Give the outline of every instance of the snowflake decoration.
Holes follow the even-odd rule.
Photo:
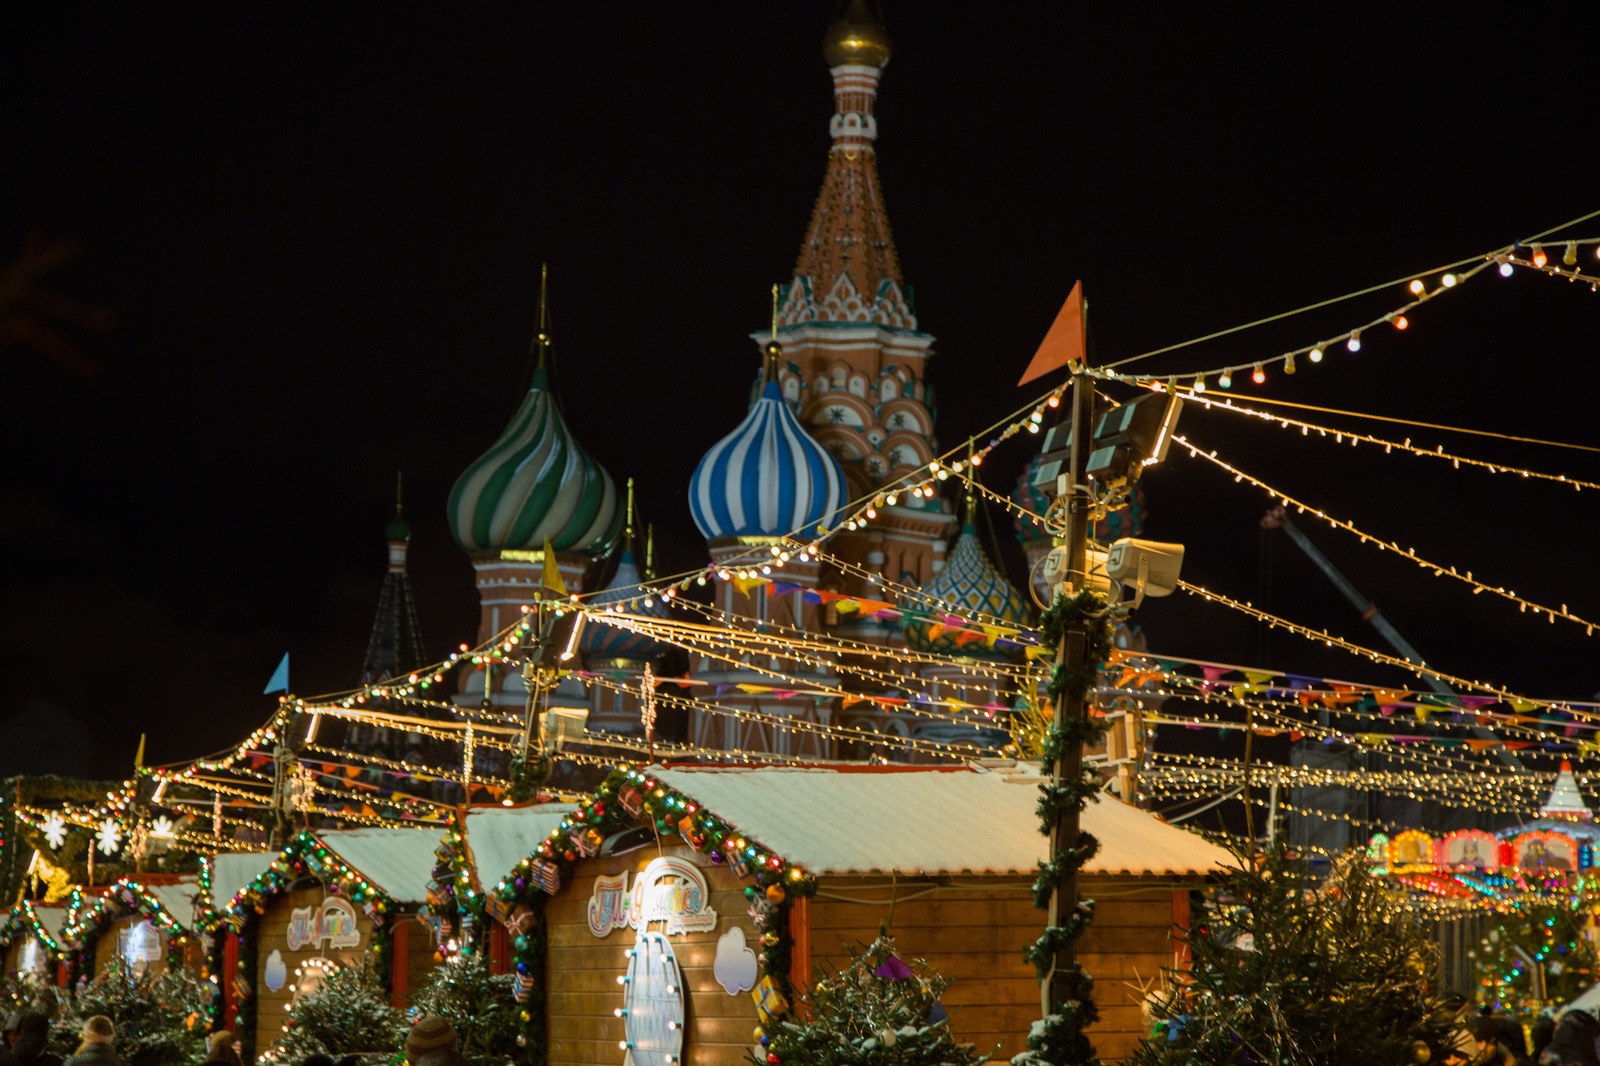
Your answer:
[[[99,850],[109,857],[114,855],[119,851],[122,838],[122,831],[115,819],[105,818],[95,834]]]
[[[152,836],[159,839],[172,839],[175,835],[175,827],[171,819],[164,815],[158,817],[153,821],[150,831]]]
[[[52,848],[59,850],[65,842],[67,831],[67,824],[59,813],[51,813],[41,826],[45,837]]]

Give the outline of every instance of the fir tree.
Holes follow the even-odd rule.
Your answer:
[[[512,976],[492,975],[482,951],[459,956],[432,971],[412,998],[412,1012],[415,1016],[436,1015],[448,1022],[457,1034],[459,1053],[478,1066],[498,1066],[518,1055],[518,1008],[512,993]]]
[[[972,1045],[956,1043],[939,1000],[947,982],[921,959],[909,965],[895,957],[893,938],[881,934],[866,950],[852,951],[849,964],[813,986],[798,1010],[791,1012],[762,1037],[767,1050],[764,1058],[751,1057],[758,1066],[980,1066],[990,1057],[976,1054]]]
[[[328,973],[317,988],[300,997],[288,1010],[289,1022],[283,1037],[262,1057],[264,1061],[294,1064],[313,1054],[326,1054],[337,1058],[349,1054],[390,1056],[403,1045],[407,1024],[405,1014],[391,1005],[388,993],[378,979],[370,955],[357,965],[344,967]]]
[[[211,989],[186,970],[172,967],[158,976],[136,977],[118,960],[113,960],[95,979],[79,986],[74,995],[57,994],[49,1049],[65,1057],[77,1050],[84,1021],[98,1014],[110,1018],[116,1029],[115,1052],[132,1066],[185,1066],[205,1058],[205,1038]]]
[[[1194,924],[1185,937],[1192,956],[1191,969],[1170,973],[1171,991],[1155,997],[1151,1005],[1157,1024],[1130,1061],[1146,1066],[1271,1063],[1275,1066],[1341,1066],[1345,1064],[1443,1061],[1443,1046],[1457,1019],[1428,995],[1438,948],[1396,893],[1368,873],[1359,852],[1340,861],[1325,880],[1278,847],[1253,861],[1244,858],[1197,910]]]
[[[1475,960],[1480,1004],[1507,1012],[1527,1022],[1547,1004],[1568,1002],[1595,983],[1595,975],[1600,972],[1600,957],[1593,942],[1583,934],[1590,914],[1580,901],[1549,900],[1499,916],[1499,923],[1469,955]]]

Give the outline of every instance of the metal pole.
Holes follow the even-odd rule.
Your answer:
[[[1068,498],[1066,550],[1066,572],[1073,594],[1086,587],[1090,508],[1092,504],[1086,477],[1094,403],[1094,383],[1086,373],[1078,372],[1073,379],[1072,429],[1065,494]],[[1058,950],[1052,970],[1042,986],[1042,1001],[1045,1015],[1060,1013],[1063,1004],[1082,998],[1074,944],[1070,941]],[[1081,670],[1087,663],[1087,628],[1081,614],[1066,619],[1057,653],[1057,664],[1069,671]],[[1052,897],[1047,920],[1052,927],[1060,924],[1064,916],[1076,913],[1080,897],[1075,869],[1064,877]],[[1075,809],[1061,813],[1050,836],[1050,852],[1053,862],[1078,843],[1081,832],[1079,812]],[[1085,719],[1088,702],[1070,687],[1057,698],[1053,720],[1058,729],[1070,722]],[[1082,779],[1082,746],[1074,743],[1055,762],[1054,785]]]

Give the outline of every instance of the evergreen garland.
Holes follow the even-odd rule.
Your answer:
[[[1086,588],[1070,598],[1059,595],[1040,618],[1041,645],[1058,649],[1069,625],[1076,622],[1084,627],[1085,651],[1082,666],[1069,669],[1058,661],[1045,688],[1053,700],[1069,696],[1085,703],[1113,646],[1107,599]],[[1098,1019],[1089,976],[1077,965],[1066,977],[1075,992],[1060,1010],[1034,1023],[1027,1039],[1028,1050],[1012,1058],[1013,1066],[1098,1066],[1099,1060],[1083,1031]],[[1081,774],[1077,780],[1053,780],[1060,758],[1102,739],[1105,724],[1087,714],[1057,723],[1053,721],[1045,731],[1041,769],[1052,780],[1040,786],[1041,832],[1049,838],[1060,816],[1081,811],[1099,792],[1099,781],[1090,773]],[[1082,831],[1077,840],[1039,866],[1033,886],[1034,906],[1047,910],[1058,889],[1098,851],[1098,840]],[[1070,913],[1062,913],[1025,953],[1042,981],[1050,974],[1057,952],[1076,941],[1092,920],[1092,901],[1079,901]]]

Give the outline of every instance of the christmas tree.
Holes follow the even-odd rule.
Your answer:
[[[338,1058],[348,1054],[390,1056],[402,1046],[408,1024],[404,1013],[393,1007],[369,956],[358,965],[329,970],[316,988],[302,994],[287,1011],[290,1019],[282,1038],[263,1057],[263,1061],[296,1064],[312,1054],[325,1054]]]
[[[1528,1021],[1547,1004],[1565,1004],[1591,986],[1600,970],[1600,954],[1585,932],[1590,917],[1587,909],[1574,910],[1570,901],[1550,900],[1521,906],[1504,915],[1470,956],[1476,961],[1479,1003]]]
[[[84,1020],[99,1014],[111,1019],[116,1029],[115,1053],[132,1066],[184,1066],[205,1059],[206,1025],[211,998],[210,988],[186,970],[173,968],[158,976],[135,976],[115,958],[95,979],[78,987],[74,995],[56,994],[50,1050],[65,1057],[76,1052]]]
[[[460,955],[433,970],[412,998],[412,1014],[416,1016],[436,1015],[448,1022],[457,1034],[459,1053],[478,1066],[499,1066],[518,1055],[518,1008],[512,996],[512,979],[510,975],[492,975],[482,951]]]
[[[760,1066],[976,1066],[990,1057],[976,1054],[972,1045],[956,1043],[939,999],[947,982],[920,959],[908,965],[894,954],[894,939],[882,934],[865,951],[851,951],[850,963],[826,980],[818,981],[796,1010],[759,1035],[767,1054],[750,1060]]]
[[[1157,1025],[1131,1059],[1142,1066],[1272,1063],[1276,1066],[1333,1066],[1337,1064],[1442,1061],[1447,1038],[1458,1022],[1429,995],[1429,980],[1436,968],[1437,947],[1397,894],[1368,873],[1359,853],[1338,860],[1325,878],[1278,847],[1255,859],[1244,858],[1197,910],[1194,924],[1185,937],[1192,956],[1191,969],[1169,973],[1170,991],[1155,996],[1151,1005]]]

